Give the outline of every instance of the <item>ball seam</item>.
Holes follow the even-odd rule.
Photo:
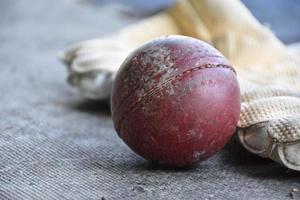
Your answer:
[[[117,131],[119,135],[120,134],[120,130],[122,126],[123,122],[128,114],[146,97],[154,93],[163,86],[171,81],[175,80],[186,74],[191,72],[200,70],[204,69],[213,68],[223,68],[228,69],[234,72],[235,75],[236,73],[236,71],[230,66],[222,64],[212,65],[214,64],[206,64],[193,68],[189,69],[169,78],[164,80],[160,85],[160,87],[153,86],[152,88],[151,88],[140,97],[139,96],[138,100],[131,104],[128,108],[124,113],[120,119],[118,124],[120,125],[115,127]],[[116,110],[115,112],[111,114],[113,114],[117,112]]]
[[[131,96],[136,90],[140,89],[151,80],[156,72],[153,71],[149,76],[150,78],[147,80],[139,84],[130,91],[129,90],[128,94],[123,97],[120,101],[116,107],[114,114],[122,105],[123,105],[127,98]],[[213,57],[220,58],[225,58],[221,56],[216,56],[212,55],[210,56],[202,56],[198,57],[198,59],[205,58],[209,58]],[[174,66],[171,66],[170,69],[174,69],[175,68],[175,64]],[[231,68],[234,72],[235,73],[234,69],[230,66]],[[203,66],[202,64],[200,67]],[[168,79],[171,78],[170,76]],[[163,81],[165,81],[164,79]]]

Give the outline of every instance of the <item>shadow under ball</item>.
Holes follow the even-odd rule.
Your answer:
[[[190,166],[208,158],[214,154],[226,144],[234,133],[239,118],[240,108],[240,91],[235,71],[221,53],[208,44],[199,40],[183,36],[165,36],[151,41],[138,48],[127,57],[121,66],[116,76],[112,91],[111,104],[112,117],[115,128],[121,139],[137,154],[150,161],[169,166],[176,167]]]

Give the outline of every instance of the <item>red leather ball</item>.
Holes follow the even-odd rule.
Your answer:
[[[141,46],[129,55],[120,68],[116,76],[112,91],[111,104],[112,118],[117,133],[132,150],[147,160],[174,167],[190,166],[213,155],[227,143],[235,131],[240,111],[240,91],[235,71],[223,55],[210,45],[202,41],[188,37],[180,36],[166,36],[151,41]]]

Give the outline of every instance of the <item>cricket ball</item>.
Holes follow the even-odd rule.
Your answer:
[[[176,167],[190,166],[210,157],[223,147],[229,140],[235,131],[240,111],[240,91],[235,71],[226,58],[217,50],[205,42],[193,38],[182,36],[165,36],[144,44],[129,55],[122,64],[116,75],[112,90],[111,105],[112,118],[116,130],[120,138],[137,154],[150,161],[169,166]]]

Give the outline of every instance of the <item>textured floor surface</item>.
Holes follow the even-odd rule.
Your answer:
[[[76,200],[127,199],[283,199],[290,198],[290,191],[294,188],[300,189],[299,174],[288,170],[273,162],[256,157],[247,153],[237,143],[232,142],[223,150],[194,169],[176,170],[158,168],[150,165],[130,151],[117,136],[111,123],[109,109],[105,105],[98,102],[87,102],[82,100],[77,93],[65,83],[66,70],[57,59],[58,52],[74,42],[98,36],[118,29],[123,26],[136,20],[118,13],[119,7],[108,5],[96,7],[79,1],[63,0],[36,0],[32,1],[18,0],[0,0],[0,200],[24,199],[29,200],[72,199]],[[296,193],[294,199],[299,198]]]

